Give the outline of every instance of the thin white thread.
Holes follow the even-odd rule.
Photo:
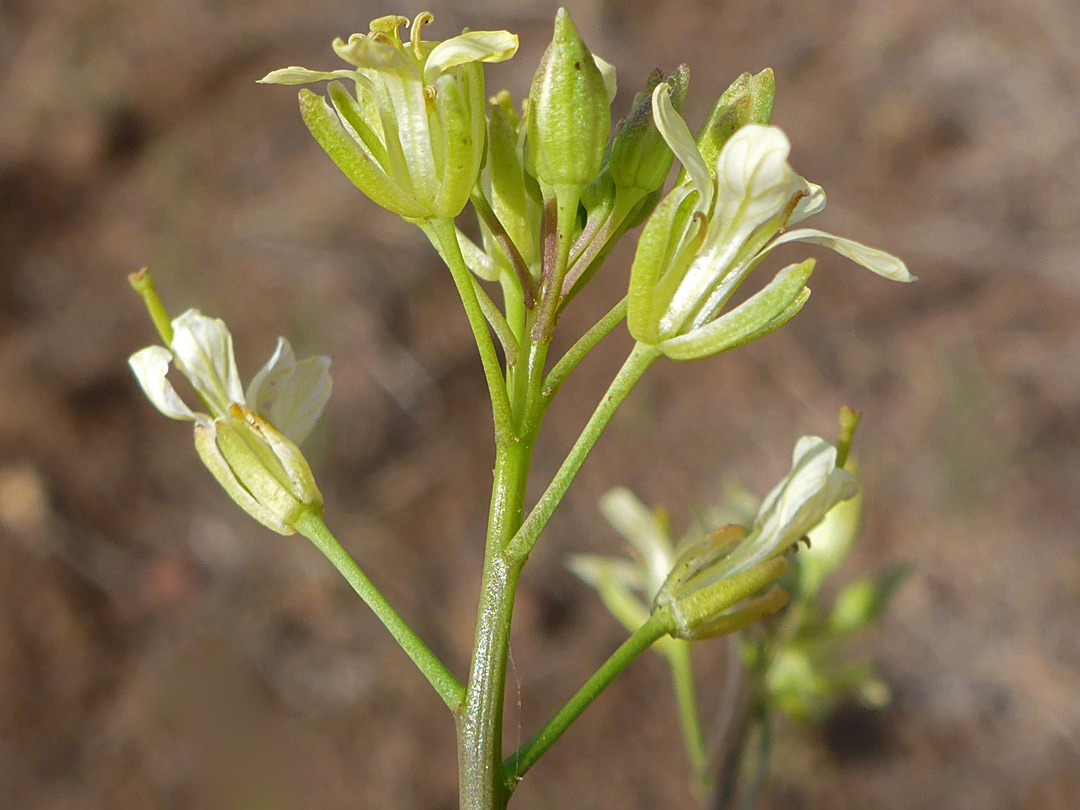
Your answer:
[[[522,683],[518,673],[512,652],[512,648],[508,644],[508,658],[513,676],[516,686],[516,730],[514,751],[519,750],[521,745],[522,717],[522,701],[521,696],[522,692],[521,687]],[[515,780],[520,775],[517,771],[517,763],[515,760]]]

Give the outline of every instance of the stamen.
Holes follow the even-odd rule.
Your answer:
[[[780,214],[778,233],[784,232],[788,221],[800,201],[805,197],[809,196],[809,190],[800,190],[794,194]]]
[[[400,47],[402,43],[398,31],[400,26],[409,24],[408,19],[399,15],[389,15],[378,18],[370,23],[370,29],[373,34],[378,33],[383,34],[391,38],[390,43]]]
[[[412,24],[410,36],[412,48],[417,59],[422,61],[423,57],[421,43],[421,33],[423,26],[433,22],[434,18],[430,12],[422,12],[416,16]]]

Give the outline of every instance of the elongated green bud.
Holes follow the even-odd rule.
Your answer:
[[[717,101],[699,132],[696,140],[698,148],[709,170],[715,175],[716,160],[723,146],[735,131],[747,124],[769,124],[775,93],[775,76],[770,67],[755,75],[746,72],[736,79]]]
[[[512,104],[505,104],[495,98],[489,107],[487,169],[491,185],[491,207],[526,263],[530,265],[538,261],[537,246],[539,239],[538,218],[534,215],[534,205],[530,199],[520,154]]]
[[[556,16],[553,39],[543,56],[531,87],[528,114],[528,139],[532,165],[537,178],[546,186],[574,188],[578,192],[599,175],[610,130],[610,102],[602,73],[565,9],[560,8]]]
[[[672,105],[677,112],[681,112],[689,82],[689,67],[681,65],[665,79],[659,70],[655,70],[648,79],[644,90],[635,96],[629,114],[616,125],[610,152],[609,167],[612,179],[618,189],[634,189],[645,195],[655,192],[663,186],[671,167],[674,155],[655,125],[652,109],[652,95],[656,86],[665,80],[672,87],[671,98]]]

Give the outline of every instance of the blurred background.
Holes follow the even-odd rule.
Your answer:
[[[268,357],[278,334],[334,359],[335,396],[307,451],[328,502],[328,522],[400,610],[458,673],[465,673],[474,617],[493,449],[480,366],[450,280],[421,235],[361,197],[307,135],[290,89],[255,85],[270,68],[336,65],[328,43],[383,14],[423,11],[417,4],[216,0],[0,0],[0,806],[22,810],[101,808],[455,808],[455,747],[450,716],[383,630],[307,541],[272,536],[230,503],[195,457],[189,426],[164,420],[142,397],[124,361],[156,338],[125,274],[149,264],[173,313],[194,305],[229,322],[245,379]],[[1076,808],[1080,790],[1080,127],[1080,19],[1073,0],[570,1],[568,7],[590,46],[619,68],[618,116],[653,67],[692,66],[686,114],[693,127],[738,73],[773,66],[779,86],[774,120],[791,135],[795,169],[828,189],[831,206],[814,224],[902,254],[921,281],[895,286],[823,252],[807,309],[785,329],[738,352],[690,365],[657,364],[614,420],[534,554],[520,590],[507,699],[507,746],[528,737],[625,637],[618,625],[563,565],[568,552],[621,553],[622,543],[597,513],[597,497],[623,483],[649,504],[666,504],[678,529],[736,478],[761,494],[785,471],[794,439],[811,431],[831,438],[842,403],[864,411],[857,442],[868,489],[866,525],[843,579],[903,560],[915,567],[886,622],[861,642],[895,692],[884,712],[845,709],[825,727],[782,727],[763,803],[766,808]],[[665,666],[646,655],[610,688],[521,784],[516,808],[693,808]],[[525,94],[557,6],[546,0],[434,4],[433,39],[471,28],[508,28],[522,37],[518,56],[489,70],[489,89]],[[630,345],[621,328],[577,371],[552,411],[535,458],[534,497],[547,482]],[[560,322],[566,343],[623,294],[633,239]],[[702,703],[715,708],[723,682],[723,643],[698,649]]]

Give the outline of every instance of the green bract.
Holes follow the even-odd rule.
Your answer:
[[[800,177],[786,161],[791,147],[786,136],[777,127],[750,124],[741,127],[724,142],[712,170],[671,102],[671,86],[659,84],[653,94],[653,112],[658,129],[685,169],[689,181],[676,186],[654,211],[640,239],[632,268],[628,302],[628,326],[634,338],[677,360],[695,359],[730,349],[768,333],[794,317],[810,295],[805,285],[813,269],[812,259],[780,271],[769,284],[738,307],[721,316],[721,310],[755,266],[776,246],[796,240],[827,246],[880,275],[896,281],[914,280],[901,260],[885,252],[814,229],[783,230],[825,208],[824,190]]]
[[[534,175],[548,187],[573,189],[576,195],[599,174],[610,131],[610,101],[615,89],[613,69],[589,51],[566,11],[560,8],[556,17],[553,39],[542,58],[531,87],[527,124],[529,153]]]
[[[243,392],[236,365],[231,335],[222,320],[210,318],[190,309],[171,322],[172,336],[169,347],[149,346],[130,356],[129,363],[148,398],[166,416],[195,423],[195,441],[200,457],[229,495],[257,521],[284,535],[294,534],[296,520],[306,511],[322,508],[322,497],[304,457],[297,447],[308,435],[328,402],[331,390],[328,358],[320,356],[297,362],[289,342],[281,337],[272,356]],[[170,364],[175,364],[207,406],[209,413],[195,412],[184,403],[166,377]]]
[[[409,24],[406,18],[392,15],[373,20],[368,34],[353,34],[347,42],[339,38],[332,43],[336,54],[354,68],[324,72],[294,66],[270,72],[261,82],[294,85],[329,80],[330,103],[308,90],[300,91],[302,117],[318,142],[353,183],[378,204],[406,218],[454,217],[462,210],[477,179],[484,153],[485,109],[483,62],[499,62],[511,58],[518,48],[518,37],[505,31],[470,31],[440,43],[421,40],[421,30],[434,17],[425,11],[413,20],[410,41],[402,42],[398,29]],[[355,88],[355,97],[336,79],[352,80]]]

